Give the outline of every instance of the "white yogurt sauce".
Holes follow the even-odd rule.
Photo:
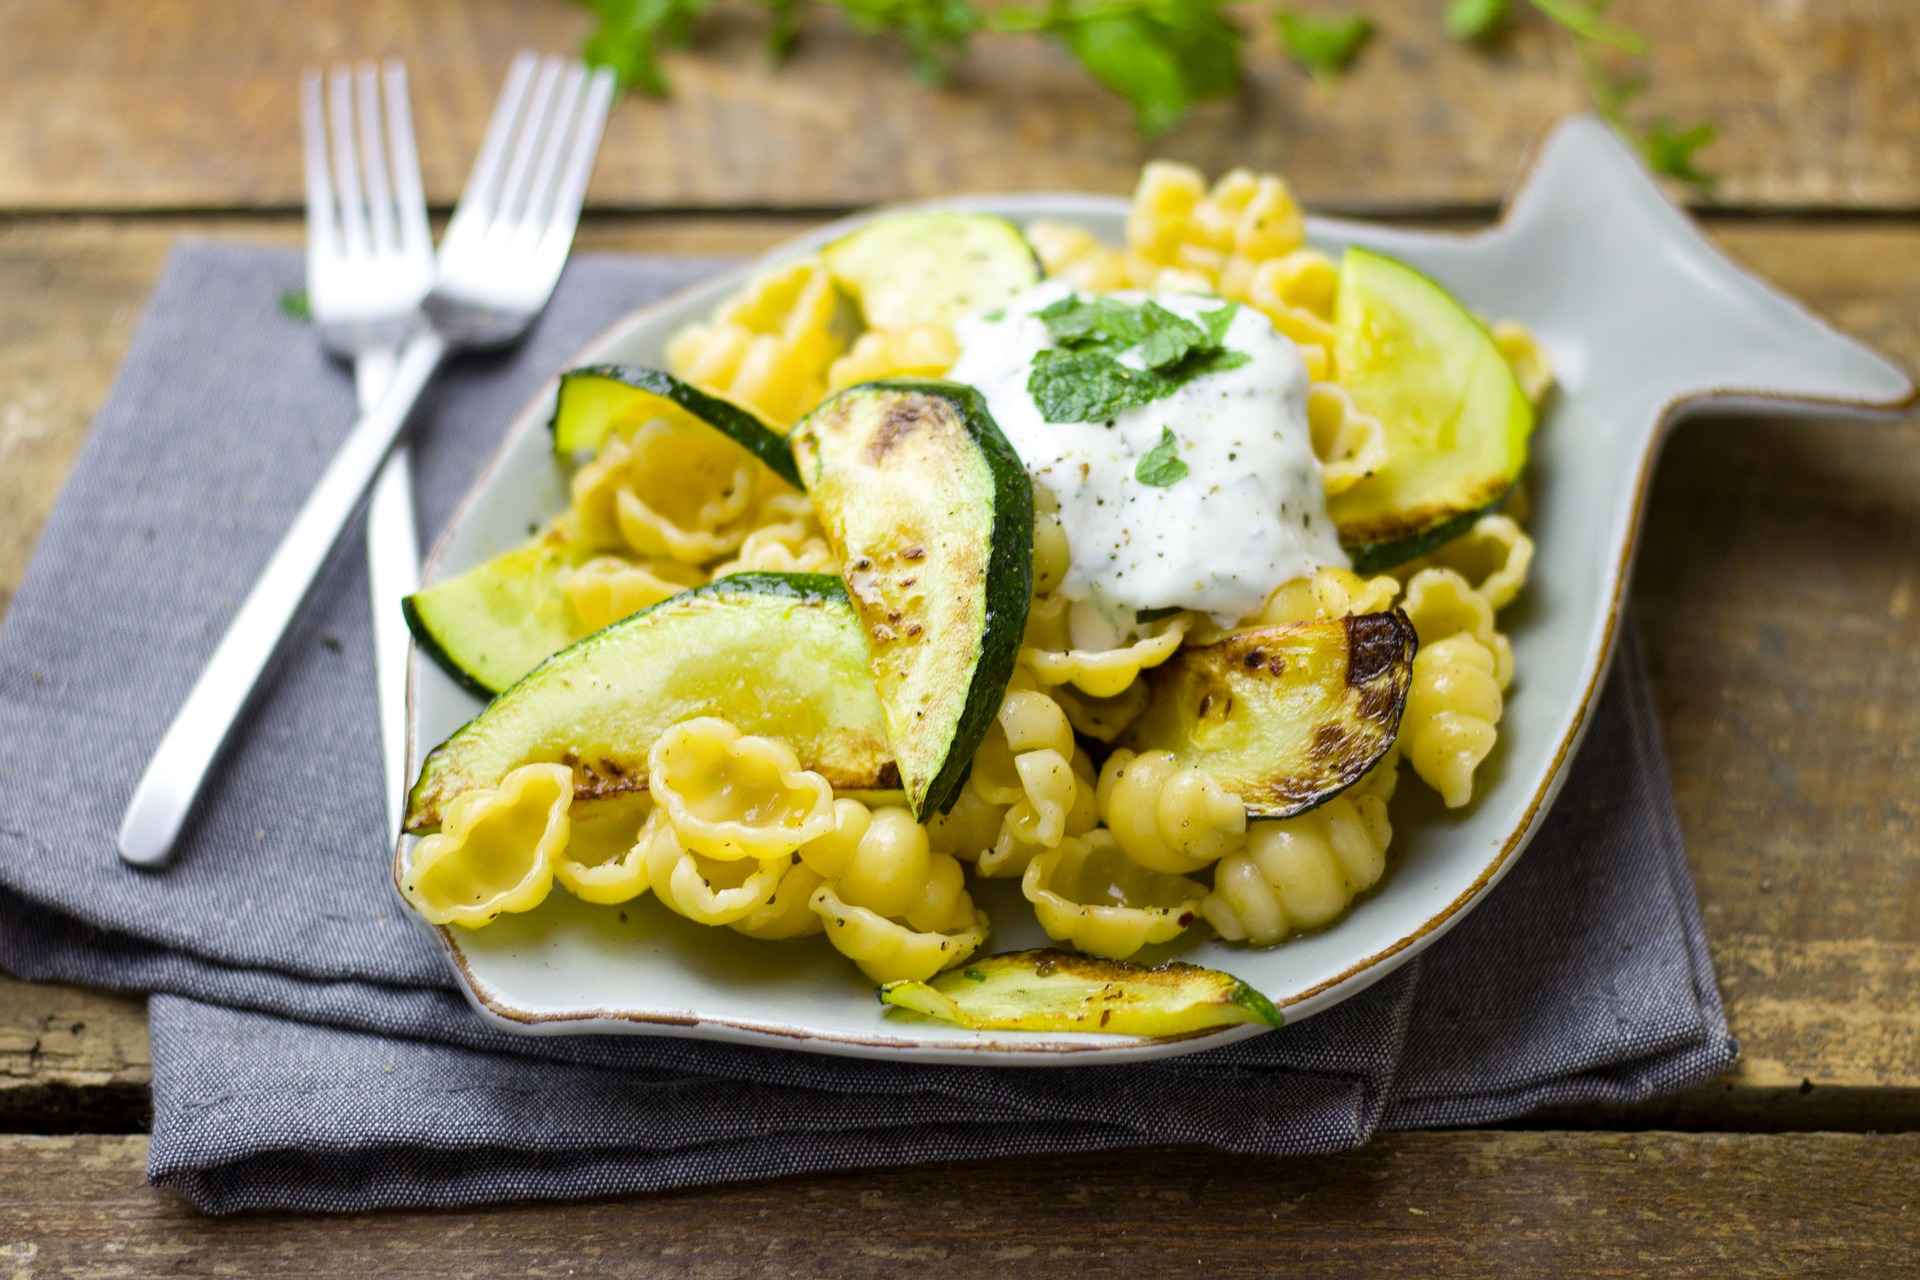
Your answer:
[[[1296,347],[1254,309],[1241,306],[1226,333],[1223,346],[1251,357],[1238,368],[1201,375],[1160,400],[1122,411],[1111,423],[1046,423],[1027,386],[1035,354],[1052,344],[1046,325],[1033,314],[1075,291],[1055,280],[1014,298],[996,318],[972,317],[958,323],[961,356],[946,376],[980,390],[996,423],[1035,479],[1056,494],[1072,564],[1059,592],[1070,600],[1087,602],[1116,624],[1130,623],[1134,610],[1179,606],[1205,612],[1225,623],[1256,611],[1276,586],[1326,565],[1349,565],[1327,513],[1320,465],[1312,449],[1307,412],[1308,375]],[[1161,441],[1163,429],[1171,429],[1189,474],[1163,488],[1135,479],[1136,466]],[[1148,299],[1189,320],[1226,304],[1209,296],[1121,293],[1112,296],[1135,305]],[[1120,361],[1139,368],[1138,355],[1129,351]]]

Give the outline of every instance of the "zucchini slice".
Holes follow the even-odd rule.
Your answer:
[[[1031,480],[974,389],[955,383],[900,379],[863,384],[838,393],[798,423],[790,437],[803,481],[842,564],[843,576],[868,641],[872,673],[908,802],[917,816],[942,809],[956,792],[998,709],[1013,669],[1031,600],[1033,513]]]
[[[401,603],[409,629],[424,653],[470,691],[488,699],[505,689],[550,656],[581,638],[563,592],[568,573],[595,553],[556,524],[529,543],[405,598]]]
[[[1395,737],[1410,685],[1417,637],[1404,612],[1398,610],[1246,631],[1213,644],[1184,649],[1149,674],[1153,686],[1148,707],[1129,732],[1128,747],[1170,751],[1182,766],[1202,768],[1242,799],[1251,818],[1285,818],[1311,809],[1360,779],[1387,752]]]
[[[926,981],[896,981],[878,988],[880,1002],[976,1030],[1073,1031],[1164,1037],[1189,1035],[1225,1026],[1258,1022],[1278,1029],[1284,1017],[1259,991],[1229,974],[1177,961],[1151,967],[1051,949],[984,956]]]
[[[879,703],[870,680],[861,624],[839,580],[829,575],[746,574],[726,578],[676,596],[614,624],[548,659],[429,754],[409,797],[405,830],[416,833],[437,830],[445,804],[467,790],[496,786],[512,769],[528,763],[563,762],[574,769],[576,801],[612,798],[646,790],[649,749],[662,732],[685,719],[708,715],[726,718],[744,732],[780,738],[839,791],[890,792],[899,788]]]
[[[1328,501],[1328,509],[1358,572],[1369,573],[1415,558],[1464,531],[1477,516],[1500,503],[1524,469],[1535,413],[1489,330],[1435,281],[1395,259],[1352,247],[1343,256],[1336,309],[1334,354],[1339,376],[1360,410],[1380,420],[1389,436],[1390,457],[1381,470]]]
[[[799,483],[784,436],[747,409],[697,389],[666,372],[637,365],[605,364],[578,368],[562,373],[552,423],[554,453],[564,461],[597,449],[609,431],[622,422],[637,424],[654,418],[691,419],[724,433],[797,488]]]
[[[1042,274],[1036,254],[1018,229],[1006,219],[982,214],[935,212],[886,216],[824,248],[823,258],[836,283],[859,303],[866,326],[878,330],[902,330],[923,324],[952,325],[960,316],[1004,305],[1011,297],[1037,284]]]

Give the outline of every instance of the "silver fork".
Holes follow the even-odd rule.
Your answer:
[[[352,429],[271,557],[158,746],[128,805],[117,839],[122,858],[136,866],[164,866],[215,758],[341,530],[352,517],[424,388],[443,361],[456,350],[504,346],[520,339],[550,298],[571,243],[614,87],[612,73],[524,53],[515,59],[477,160],[437,256],[435,283],[422,307],[431,325],[406,341],[388,390]]]
[[[371,410],[392,380],[400,345],[420,324],[419,308],[434,280],[434,259],[414,137],[405,68],[396,60],[381,68],[336,66],[326,78],[325,104],[318,72],[302,77],[301,94],[307,213],[307,286],[312,316],[321,341],[330,352],[353,363],[359,411]],[[410,640],[399,602],[418,586],[419,553],[405,440],[388,457],[369,495],[366,534],[374,661],[390,832],[398,830],[406,790],[405,683]]]

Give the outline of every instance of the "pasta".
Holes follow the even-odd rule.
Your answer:
[[[569,571],[562,591],[583,633],[592,633],[689,588],[702,584],[708,576],[695,568],[672,560],[632,561],[616,556],[599,556]]]
[[[1113,752],[1100,773],[1097,795],[1098,813],[1120,847],[1132,861],[1150,870],[1182,874],[1199,870],[1241,846],[1247,834],[1246,812],[1241,800],[1200,771],[1180,768],[1170,752],[1152,751],[1138,754],[1125,749]]]
[[[553,860],[554,878],[578,899],[599,904],[614,904],[634,899],[650,890],[648,872],[638,834],[652,803],[647,796],[603,800],[574,810],[565,846],[555,850]]]
[[[1206,887],[1180,875],[1147,869],[1126,857],[1110,831],[1096,830],[1035,856],[1023,875],[1022,890],[1047,934],[1084,952],[1111,959],[1126,959],[1144,946],[1171,941],[1195,921]]]
[[[457,796],[447,805],[441,831],[423,838],[413,852],[401,884],[404,895],[430,923],[478,928],[507,912],[525,912],[541,904],[552,888],[554,855],[568,839],[568,811],[573,795],[572,770],[559,764],[529,764],[510,771],[497,788],[474,789]]]
[[[1347,391],[1336,383],[1313,382],[1308,397],[1308,418],[1314,450],[1322,465],[1321,479],[1329,497],[1347,490],[1385,466],[1390,456],[1386,430],[1378,420],[1358,410]]]
[[[1297,343],[1310,377],[1318,381],[1333,376],[1334,306],[1338,284],[1338,269],[1331,259],[1313,250],[1298,249],[1278,258],[1264,261],[1251,269],[1242,299],[1266,316],[1279,332]]]
[[[1531,403],[1538,407],[1552,390],[1554,379],[1546,353],[1529,329],[1515,322],[1502,322],[1494,325],[1492,331],[1496,344],[1507,360],[1519,384]]]
[[[872,810],[849,797],[835,801],[833,827],[799,849],[800,869],[820,879],[809,900],[812,912],[825,924],[829,942],[858,964],[873,980],[923,979],[965,958],[985,939],[986,917],[975,909],[965,889],[962,865],[950,854],[932,850],[926,830],[904,809],[887,807]]]
[[[671,370],[686,380],[754,410],[781,429],[787,429],[824,397],[828,370],[846,347],[835,326],[841,299],[828,271],[818,258],[810,256],[750,281],[741,294],[720,308],[710,322],[691,325],[674,336],[665,352]]]
[[[834,799],[831,786],[822,776],[802,768],[792,749],[780,741],[744,735],[723,719],[703,717],[679,723],[662,735],[649,752],[649,790],[683,844],[692,851],[720,860],[769,859],[785,855],[834,828]]]
[[[1199,171],[1183,165],[1155,161],[1144,167],[1127,223],[1129,282],[1133,286],[1175,291],[1204,291],[1246,301],[1253,276],[1261,264],[1299,249],[1304,241],[1304,218],[1282,179],[1237,168],[1222,176],[1209,191]]]
[[[661,418],[647,421],[631,433],[610,433],[595,457],[577,472],[571,484],[572,510],[584,538],[594,547],[651,558],[665,558],[691,565],[702,564],[739,548],[750,526],[761,466],[740,446],[709,427]]]
[[[1034,601],[1018,661],[1044,686],[1069,684],[1096,699],[1121,695],[1143,670],[1163,663],[1175,653],[1194,619],[1185,612],[1120,633],[1103,623],[1095,609],[1050,595]]]
[[[1409,579],[1425,568],[1450,568],[1473,583],[1473,589],[1496,611],[1512,602],[1524,585],[1534,556],[1534,544],[1513,517],[1502,514],[1481,516],[1467,532],[1424,557],[1402,566],[1399,572]]]
[[[1401,723],[1400,740],[1416,775],[1438,791],[1449,808],[1464,806],[1472,798],[1473,774],[1497,744],[1497,725],[1503,712],[1503,691],[1512,678],[1512,654],[1508,639],[1495,630],[1492,604],[1459,573],[1450,568],[1424,568],[1413,574],[1407,587],[1405,608],[1422,642],[1414,660],[1412,681]]]
[[[1224,858],[1215,870],[1214,886],[1199,908],[1222,938],[1268,947],[1298,932],[1321,927],[1343,913],[1357,895],[1376,884],[1385,870],[1385,852],[1392,834],[1383,797],[1372,794],[1352,798],[1345,794],[1295,818],[1253,824],[1244,850]]]
[[[639,836],[634,855],[646,868],[648,881],[656,897],[671,910],[698,923],[712,926],[727,925],[756,915],[770,903],[781,882],[794,865],[791,853],[766,859],[738,858],[728,859],[708,857],[686,847],[676,826],[665,807],[654,808]]]
[[[873,330],[861,335],[846,354],[833,363],[827,373],[827,390],[831,392],[873,379],[904,376],[937,377],[944,374],[958,356],[958,344],[951,330],[940,324],[925,324],[898,331]]]
[[[715,578],[746,571],[793,573],[839,573],[840,565],[816,520],[810,517],[761,525],[747,533],[737,554],[733,559],[715,566],[713,573]]]

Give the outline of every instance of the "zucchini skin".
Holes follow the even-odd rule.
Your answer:
[[[990,478],[993,516],[987,537],[980,634],[972,638],[979,648],[944,756],[925,784],[914,806],[917,817],[950,810],[969,771],[973,753],[993,722],[1016,662],[1032,597],[1033,498],[1031,480],[1023,464],[992,418],[983,395],[971,386],[937,379],[889,378],[861,383],[838,392],[795,427],[793,438],[796,458],[813,449],[812,469],[817,483],[825,466],[818,427],[808,427],[817,414],[837,412],[844,400],[878,392],[947,400],[966,437],[981,456]],[[855,549],[839,547],[851,570]]]
[[[1481,517],[1499,512],[1511,493],[1510,489],[1492,502],[1472,510],[1461,513],[1410,537],[1357,544],[1344,547],[1355,573],[1365,575],[1381,573],[1430,553],[1468,532]]]
[[[955,736],[955,748],[928,788],[924,811],[950,812],[969,773],[974,752],[996,718],[1016,664],[1033,596],[1032,549],[1034,518],[1031,476],[989,413],[984,396],[974,388],[959,383],[901,379],[893,385],[916,386],[964,402],[972,410],[961,418],[986,458],[994,479],[994,521],[986,587],[986,615],[982,651]]]
[[[401,606],[406,623],[415,643],[424,654],[466,691],[484,700],[491,701],[500,692],[487,686],[474,677],[449,655],[419,613],[415,595],[408,595],[402,599]]]
[[[567,380],[591,378],[609,380],[663,398],[735,441],[795,488],[801,488],[799,475],[785,438],[745,408],[708,393],[658,369],[632,364],[610,363],[580,367],[563,372],[555,412],[549,423],[557,451],[570,456],[574,448],[561,449],[560,419],[566,400]],[[598,444],[598,439],[579,442],[575,447],[591,447]]]

